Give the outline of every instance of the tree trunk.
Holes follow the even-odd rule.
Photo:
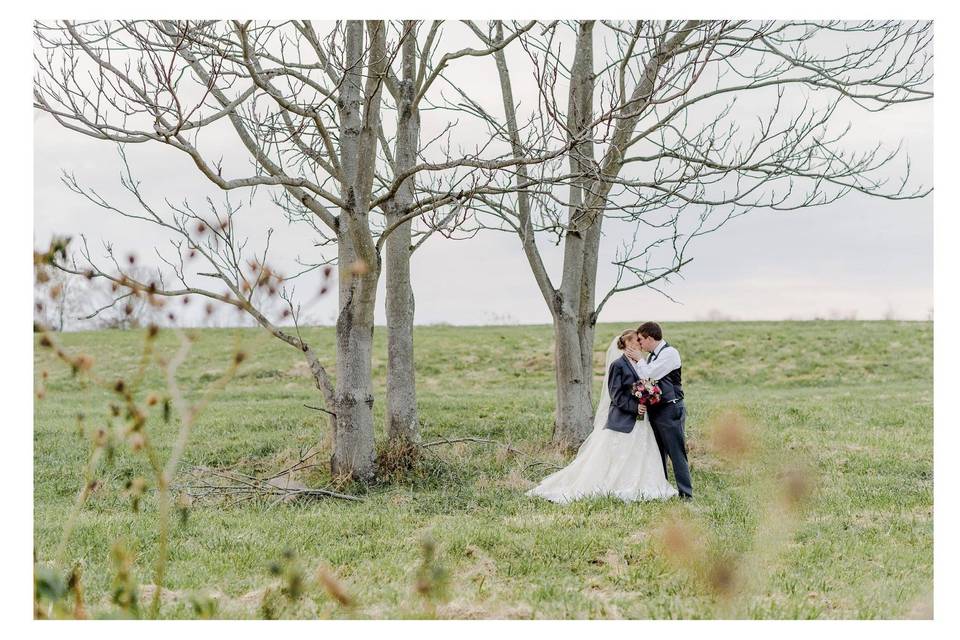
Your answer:
[[[370,480],[375,474],[375,454],[371,365],[375,299],[378,274],[376,265],[359,266],[357,256],[348,237],[341,237],[338,246],[339,261],[340,309],[336,326],[337,348],[335,402],[336,423],[331,464],[332,473],[337,476],[348,476],[360,480]],[[364,268],[370,269],[365,273],[360,273]]]
[[[413,333],[415,302],[410,273],[411,247],[411,222],[407,221],[395,228],[385,241],[386,297],[385,302],[388,334],[387,343],[388,348],[386,412],[387,434],[391,444],[407,444],[419,441],[419,425],[416,400]],[[403,45],[402,78],[399,89],[395,162],[395,172],[401,173],[415,166],[419,141],[420,121],[419,110],[413,105],[416,68],[416,52],[415,21],[404,21],[404,31],[409,33]],[[402,183],[386,212],[387,228],[397,222],[405,207],[414,203],[414,178],[410,177]]]
[[[565,448],[577,448],[592,431],[593,423],[593,409],[591,401],[592,373],[591,367],[584,369],[580,335],[577,317],[563,314],[554,314],[556,382],[556,412],[553,442]]]
[[[580,305],[578,312],[578,334],[580,346],[581,365],[588,382],[586,386],[587,392],[584,409],[591,414],[593,410],[592,397],[592,379],[596,316],[596,280],[603,215],[597,214],[593,222],[584,233],[583,250],[583,269],[581,274]]]
[[[583,353],[581,338],[584,310],[593,311],[593,291],[585,291],[594,280],[587,271],[596,269],[596,256],[599,239],[599,212],[590,206],[589,187],[595,166],[593,144],[589,127],[592,120],[594,74],[593,69],[593,22],[580,22],[576,48],[571,73],[567,127],[574,143],[569,153],[570,171],[576,178],[571,182],[567,231],[564,237],[563,277],[553,305],[557,389],[557,401],[554,442],[566,447],[579,446],[592,429],[592,367],[586,363],[592,355]]]
[[[384,24],[375,22],[368,24],[371,36],[366,68],[364,68],[364,27],[361,21],[348,21],[346,27],[345,53],[348,64],[341,87],[338,107],[342,129],[340,140],[340,161],[343,168],[341,191],[345,203],[341,211],[338,231],[339,297],[340,308],[337,321],[336,429],[331,469],[334,474],[362,480],[372,479],[375,474],[375,458],[371,364],[375,301],[380,269],[380,260],[369,229],[369,206],[376,155],[376,131],[379,126],[381,73],[386,58],[384,53],[385,37]]]
[[[410,276],[410,222],[395,228],[385,245],[386,290],[387,346],[388,350],[386,408],[387,433],[390,441],[411,443],[419,441],[419,425],[416,400],[413,333],[415,302]],[[397,218],[387,215],[387,225],[391,224]]]

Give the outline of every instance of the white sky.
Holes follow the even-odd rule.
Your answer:
[[[693,320],[722,316],[740,319],[771,319],[829,317],[928,319],[933,306],[933,199],[894,202],[854,194],[835,204],[799,212],[779,213],[759,210],[730,222],[717,233],[694,240],[693,261],[666,290],[676,303],[653,291],[641,290],[620,294],[605,306],[600,321]],[[414,255],[412,267],[417,323],[485,324],[496,323],[547,323],[551,319],[514,235],[487,232],[467,241],[448,241],[436,235]],[[147,259],[157,238],[154,228],[98,209],[72,193],[59,180],[64,169],[111,201],[130,203],[130,198],[119,185],[120,162],[114,146],[63,129],[45,114],[34,117],[34,244],[41,247],[53,233],[87,235],[95,249],[99,240],[111,241],[123,256],[130,250]],[[892,148],[901,141],[912,162],[913,184],[933,185],[933,106],[929,101],[900,106],[875,115],[853,108],[838,111],[839,125],[852,124],[848,148],[867,149],[879,141]],[[207,195],[219,201],[223,195],[203,178],[185,155],[154,144],[129,146],[130,161],[147,194],[160,204],[163,197],[200,206]],[[252,231],[274,226],[273,256],[289,259],[298,254],[308,258],[318,255],[300,228],[290,228],[278,209],[261,196],[242,215]],[[466,90],[496,109],[500,93],[490,83],[494,73],[492,62],[474,61],[453,71]],[[608,227],[600,266],[598,298],[615,275],[609,261],[624,229]],[[337,304],[329,295],[308,307],[309,316],[324,323],[332,322]],[[737,105],[744,118],[768,112],[765,100],[746,98]],[[520,100],[537,90],[530,75],[515,75],[515,90]],[[561,251],[543,247],[552,276],[558,277]],[[226,129],[212,132],[212,144],[230,145],[230,133]],[[225,163],[243,173],[247,161],[241,154]],[[458,49],[464,43],[454,34],[444,50]],[[376,322],[385,322],[381,295]],[[315,291],[305,282],[305,306]]]

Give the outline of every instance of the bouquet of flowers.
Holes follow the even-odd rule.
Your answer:
[[[633,394],[638,400],[641,405],[649,406],[659,403],[661,396],[661,390],[656,381],[649,379],[642,379],[633,385]]]

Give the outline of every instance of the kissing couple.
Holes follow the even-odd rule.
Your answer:
[[[665,499],[678,495],[685,499],[693,498],[684,431],[686,414],[681,379],[681,361],[679,351],[664,340],[660,324],[645,321],[637,330],[626,330],[613,340],[606,353],[604,382],[594,421],[594,429],[580,447],[574,460],[564,468],[548,476],[527,494],[563,504],[579,499],[610,496],[626,501]],[[667,458],[672,463],[677,489],[667,481]]]

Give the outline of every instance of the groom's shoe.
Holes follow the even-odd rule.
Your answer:
[[[683,501],[692,501],[693,497],[692,495],[686,494],[680,494],[680,499]]]

